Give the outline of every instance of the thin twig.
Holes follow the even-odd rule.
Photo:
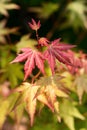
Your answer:
[[[38,31],[36,29],[36,36],[38,42],[39,36],[38,35]]]
[[[32,79],[32,84],[33,84],[35,79],[38,77],[40,77],[38,76],[42,73],[39,71]]]

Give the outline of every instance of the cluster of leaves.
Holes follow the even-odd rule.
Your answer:
[[[69,49],[75,47],[75,45],[70,45],[60,41],[61,39],[59,38],[53,41],[49,40],[45,37],[40,37],[38,33],[41,26],[40,21],[36,22],[33,18],[31,22],[27,23],[31,29],[35,31],[36,35],[36,39],[32,39],[28,34],[20,37],[20,41],[16,42],[16,44],[12,43],[11,40],[10,34],[16,34],[18,30],[18,27],[10,28],[6,26],[6,21],[9,14],[7,10],[14,9],[20,9],[20,7],[9,0],[1,0],[0,5],[1,6],[0,11],[0,16],[4,15],[6,17],[0,21],[0,81],[0,129],[4,130],[5,124],[14,121],[13,127],[9,129],[15,129],[15,127],[19,128],[23,118],[26,124],[24,129],[28,130],[29,129],[34,130],[45,129],[50,130],[54,129],[75,130],[86,130],[87,128],[86,121],[87,123],[87,109],[86,111],[87,103],[87,55],[80,51],[77,53]],[[64,4],[60,2],[58,3],[47,2],[42,4],[42,7],[29,7],[27,11],[36,13],[36,16],[38,13],[38,17],[46,20],[47,19],[53,17],[53,14],[58,14],[58,18],[55,22],[52,28],[47,35],[50,39],[58,27],[62,30],[71,26],[75,29],[82,27],[86,28],[86,8],[85,1],[72,1],[65,5],[63,12],[62,12],[61,8]],[[64,23],[60,21],[65,18],[66,19]],[[21,63],[11,64],[17,62],[26,62],[19,64]],[[16,51],[18,54],[16,58],[15,57]],[[23,70],[23,64],[24,64],[24,73]],[[65,37],[63,38],[67,41]],[[77,9],[80,8],[80,10]],[[66,12],[66,14],[63,13]]]

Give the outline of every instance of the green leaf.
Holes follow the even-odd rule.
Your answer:
[[[6,20],[2,20],[1,22],[0,20],[0,42],[2,43],[6,43],[6,38],[4,37],[10,35],[8,34],[13,34],[17,32],[18,30],[18,28],[17,27],[13,28],[9,28],[5,27],[7,21]]]
[[[1,75],[2,73],[0,80],[2,82],[6,81],[4,80],[9,80],[11,84],[10,83],[11,87],[16,87],[17,83],[18,85],[18,80],[20,83],[21,79],[22,81],[24,77],[23,70],[23,66],[20,64],[10,64],[10,63],[14,57],[14,56],[11,52],[13,47],[15,48],[15,46],[12,46],[5,45],[5,47],[1,47],[0,49],[1,55],[0,59],[1,57],[1,64],[0,62],[1,71]]]
[[[49,2],[50,3],[45,3],[42,5],[41,12],[39,14],[40,17],[47,18],[56,11],[57,11],[58,7],[59,7],[57,3],[53,3]]]
[[[78,93],[80,104],[82,100],[82,97],[85,91],[87,94],[87,75],[85,74],[86,75],[82,75],[76,78],[74,84],[74,86],[76,87],[77,95]]]
[[[62,80],[67,88],[71,91],[74,91],[75,93],[75,89],[76,88],[72,87],[72,82],[74,79],[73,75],[71,74],[67,71],[64,72],[60,75],[66,77],[62,79]]]
[[[18,94],[14,94],[12,95],[6,99],[6,100],[2,98],[1,100],[0,98],[0,128],[1,128],[3,124],[6,119],[7,115],[11,112],[18,97]]]
[[[16,120],[17,124],[19,125],[23,116],[24,112],[25,104],[23,101],[21,104],[16,107],[14,107],[14,112],[13,110],[10,114],[11,118],[14,118],[12,119]],[[15,106],[15,105],[14,104],[14,106]]]
[[[16,46],[17,48],[17,52],[18,52],[23,48],[30,47],[31,48],[35,48],[35,46],[37,43],[37,41],[29,38],[29,35],[25,35],[23,36],[22,36],[20,40],[17,44]]]
[[[78,120],[75,122],[76,130],[87,130],[87,117],[84,121]]]
[[[65,123],[70,129],[71,130],[75,130],[74,121],[74,119],[75,117],[80,119],[83,120],[85,119],[80,113],[79,111],[74,104],[74,103],[68,100],[64,99],[60,104],[59,109],[60,107],[60,115],[63,119]]]
[[[87,130],[87,128],[82,128],[79,130]]]
[[[6,118],[8,111],[9,105],[9,101],[7,100],[5,101],[0,101],[0,128],[1,128]]]
[[[85,13],[86,11],[87,13],[87,8],[85,2],[85,0],[81,1],[74,1],[69,3],[66,9],[66,16],[67,20],[66,21],[61,27],[62,28],[66,28],[70,26],[71,26],[76,30],[78,30],[78,28],[86,28],[87,30],[87,22],[86,21],[87,17]]]
[[[15,105],[18,100],[20,96],[20,94],[18,93],[12,93],[6,100],[10,101],[9,102],[9,106],[8,113],[9,113],[13,110],[14,110]]]
[[[11,54],[11,56],[7,55],[9,54],[9,52],[5,52],[3,56],[2,54],[1,60],[1,64],[2,70],[1,68],[2,72],[1,79],[0,80],[2,81],[9,80],[11,84],[11,87],[16,87],[16,85],[17,85],[19,80],[23,80],[24,76],[23,71],[23,66],[19,64],[10,64],[10,62],[13,57]]]
[[[33,7],[29,8],[29,11],[33,12],[37,12],[39,16],[39,17],[44,18],[50,18],[48,17],[54,13],[54,12],[58,10],[59,6],[57,3],[47,2],[48,3],[43,3],[41,8]]]
[[[23,66],[22,66],[18,64],[9,64],[6,70],[6,76],[9,80],[10,82],[12,87],[16,87],[14,86],[18,85],[18,80],[22,80],[24,76],[23,73],[22,68],[23,70]]]
[[[75,130],[74,123],[74,118],[70,116],[65,117],[67,116],[63,117],[65,123],[70,129],[71,130]]]

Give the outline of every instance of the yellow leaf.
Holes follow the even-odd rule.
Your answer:
[[[52,106],[49,102],[47,96],[44,94],[39,94],[41,95],[37,96],[37,99],[41,102],[47,105],[52,111],[53,112],[54,112],[54,108]]]
[[[52,106],[54,106],[54,103],[56,99],[56,96],[55,87],[51,85],[48,85],[45,90],[46,94],[48,98],[49,102],[51,102]]]
[[[17,33],[18,29],[17,27],[15,28],[10,28],[12,29],[5,27],[7,21],[6,20],[2,20],[1,22],[0,20],[0,42],[2,43],[6,43],[6,41],[5,36],[9,36],[7,35]]]
[[[59,102],[57,100],[54,104],[54,108],[57,116],[58,121],[61,122],[61,118],[59,112]]]
[[[55,92],[58,97],[68,97],[68,94],[58,89],[57,88]]]
[[[8,10],[15,9],[19,9],[19,6],[15,4],[9,2],[9,0],[0,0],[0,13],[6,16],[8,16],[9,15],[7,11]]]
[[[25,103],[26,101],[26,109],[28,112],[30,117],[30,121],[31,127],[33,125],[35,112],[36,110],[36,100],[35,96],[39,87],[40,86],[36,86],[26,82],[24,83],[20,86],[20,87],[15,90],[16,91],[20,92],[21,93],[23,97],[22,99]]]
[[[27,106],[27,110],[30,116],[30,121],[31,127],[33,125],[34,117],[34,116],[36,109],[36,99],[34,98],[38,88],[38,86],[31,86],[26,93],[27,97],[26,98]]]
[[[6,118],[8,111],[9,105],[9,101],[5,100],[7,101],[0,101],[0,128],[1,128]]]
[[[57,95],[59,97],[68,97],[68,89],[64,87],[60,80],[63,78],[64,77],[62,77],[58,75],[53,75],[55,76],[44,77],[37,81],[37,85],[43,86],[41,87],[43,88],[39,90],[39,94],[41,92],[45,93],[48,99],[48,100],[52,105],[53,107],[54,105],[54,103],[56,100]]]

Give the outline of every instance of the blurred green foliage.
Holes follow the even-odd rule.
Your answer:
[[[74,77],[67,73],[63,74],[67,78],[65,79],[66,85],[71,90],[70,99],[63,99],[57,98],[60,102],[60,109],[61,123],[58,122],[55,114],[51,113],[51,112],[48,108],[41,106],[43,109],[40,114],[37,110],[34,126],[30,128],[28,114],[23,107],[24,105],[20,105],[16,108],[13,106],[18,105],[17,99],[20,103],[20,95],[12,93],[14,90],[23,80],[24,75],[23,70],[23,64],[9,64],[11,62],[22,47],[29,47],[33,48],[36,44],[35,35],[30,29],[27,23],[33,18],[41,21],[41,28],[39,31],[40,36],[46,36],[49,40],[53,40],[61,37],[64,42],[77,45],[76,51],[81,50],[87,54],[87,1],[85,0],[29,0],[0,0],[0,129],[4,130],[8,130],[8,127],[5,128],[6,122],[13,125],[11,129],[15,130],[15,127],[19,127],[20,122],[22,122],[22,117],[24,125],[23,128],[27,130],[61,130],[59,129],[68,130],[87,130],[87,74],[84,74],[79,77],[77,76]],[[71,88],[74,84],[75,89]],[[29,80],[32,78],[32,74]]]

